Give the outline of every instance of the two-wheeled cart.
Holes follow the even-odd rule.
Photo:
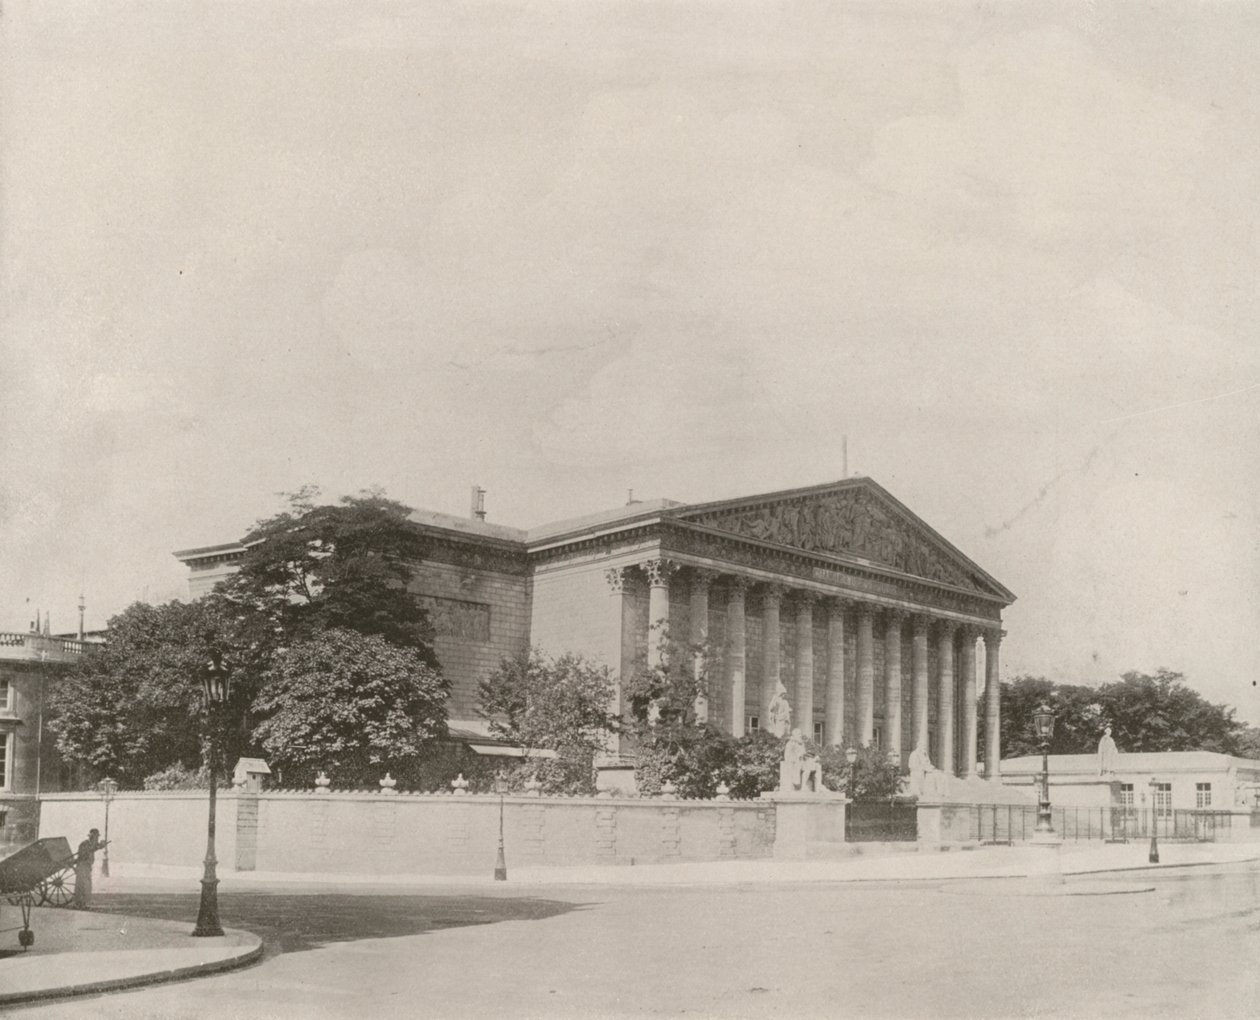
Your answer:
[[[33,906],[46,904],[58,907],[69,907],[75,898],[76,867],[80,862],[80,854],[71,851],[69,841],[64,837],[51,837],[35,841],[0,861],[0,894],[11,904],[19,907],[22,914],[22,926],[18,934],[18,943],[24,950],[34,944],[34,933],[30,928],[30,917]]]

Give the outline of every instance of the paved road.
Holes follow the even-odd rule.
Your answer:
[[[646,889],[555,889],[536,895],[373,896],[243,895],[224,907],[225,918],[264,933],[272,947],[271,958],[247,970],[182,984],[31,1008],[22,1017],[214,1017],[218,1018],[431,1017],[1051,1017],[1248,1017],[1260,1015],[1260,869],[1237,866],[1158,875],[1113,876],[1118,881],[1157,886],[1156,892],[1101,896],[1027,895],[1036,888],[1016,879],[943,884],[798,885]],[[148,910],[188,909],[190,897],[152,897]]]

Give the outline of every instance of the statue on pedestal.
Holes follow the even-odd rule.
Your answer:
[[[1107,725],[1098,746],[1099,768],[1099,777],[1113,776],[1117,770],[1118,762],[1120,753],[1114,740],[1111,735],[1111,726]]]
[[[820,793],[824,791],[820,758],[806,754],[804,739],[799,728],[793,730],[784,748],[784,757],[780,764],[779,793],[805,792]]]
[[[791,720],[791,708],[787,700],[785,687],[781,680],[777,684],[776,690],[768,709],[767,722],[766,727],[771,734],[777,737],[783,737],[788,734]]]
[[[941,795],[943,786],[941,774],[933,765],[926,749],[917,744],[908,757],[907,766],[909,774],[907,782],[907,792],[921,800]]]

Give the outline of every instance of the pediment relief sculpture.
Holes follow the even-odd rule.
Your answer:
[[[977,590],[981,587],[960,565],[898,519],[867,490],[857,489],[825,494],[816,494],[750,508],[719,511],[692,519],[697,523],[767,542],[814,552],[854,555],[887,565],[908,574]]]

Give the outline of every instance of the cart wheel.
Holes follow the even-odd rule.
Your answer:
[[[43,881],[40,886],[40,904],[49,904],[55,907],[65,907],[70,905],[74,898],[76,883],[75,869],[71,868],[66,868]]]

